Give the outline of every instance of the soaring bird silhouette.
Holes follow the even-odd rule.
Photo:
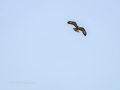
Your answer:
[[[86,37],[87,33],[86,31],[83,27],[79,27],[76,22],[72,21],[69,21],[66,23],[74,25],[76,28],[73,28],[74,31],[79,32],[80,29]]]

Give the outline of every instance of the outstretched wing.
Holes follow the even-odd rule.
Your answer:
[[[73,25],[77,28],[78,27],[76,22],[72,21],[68,21],[68,24],[72,24]]]
[[[79,31],[80,29],[86,37],[87,33],[86,31],[83,27],[79,27]]]
[[[85,36],[87,35],[87,33],[84,29],[84,31],[82,31]]]

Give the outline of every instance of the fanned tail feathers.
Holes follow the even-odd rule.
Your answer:
[[[75,28],[73,28],[74,31],[79,33],[79,30]]]

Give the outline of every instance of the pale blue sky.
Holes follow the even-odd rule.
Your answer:
[[[0,0],[0,53],[0,90],[120,90],[120,27],[120,0]],[[85,28],[87,32],[87,36],[83,36],[82,32],[78,33],[73,31],[74,26],[67,24],[68,21],[76,21],[78,25]],[[32,83],[25,83],[27,82],[34,82]]]

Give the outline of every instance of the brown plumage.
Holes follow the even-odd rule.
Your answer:
[[[72,28],[75,30],[73,31],[79,32],[80,29],[86,37],[87,33],[86,31],[83,27],[79,27],[76,22],[72,21],[69,21],[66,23],[74,25],[76,28]]]

